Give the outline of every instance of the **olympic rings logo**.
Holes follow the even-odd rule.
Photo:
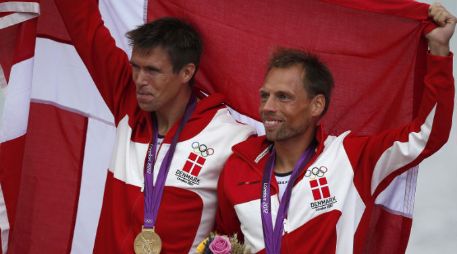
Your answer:
[[[194,152],[199,154],[203,157],[207,157],[214,154],[214,149],[212,148],[208,148],[205,144],[201,144],[198,142],[194,142],[192,143],[192,147],[194,151]]]
[[[315,179],[319,177],[323,177],[328,170],[325,166],[320,166],[322,167],[313,167],[312,169],[308,169],[305,174],[306,177],[310,177],[311,179]]]

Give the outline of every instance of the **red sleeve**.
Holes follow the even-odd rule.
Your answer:
[[[221,174],[219,178],[217,191],[218,199],[218,206],[216,216],[216,231],[221,234],[230,235],[237,234],[239,240],[243,241],[243,236],[240,227],[240,223],[238,219],[234,208],[234,204],[230,200],[229,196],[231,192],[231,188],[228,186],[231,186],[230,180],[227,176],[230,168],[236,167],[236,163],[237,159],[235,155],[232,155],[227,161]]]
[[[128,58],[124,51],[118,48],[108,30],[104,25],[98,7],[97,2],[93,0],[70,1],[66,0],[55,0],[56,5],[62,17],[73,44],[89,72],[104,100],[113,114],[117,125],[123,113],[120,109],[124,110],[136,103],[124,103],[127,101],[135,100],[135,91],[132,79],[131,70]]]
[[[419,164],[423,160],[438,150],[447,142],[452,124],[452,117],[454,102],[454,80],[452,74],[452,62],[453,58],[452,54],[447,57],[443,57],[428,55],[427,62],[427,73],[424,79],[424,90],[418,115],[411,123],[398,129],[388,130],[376,135],[368,137],[347,137],[344,142],[344,146],[354,169],[356,186],[363,186],[362,194],[366,197],[377,196],[390,182],[396,176],[408,169]]]

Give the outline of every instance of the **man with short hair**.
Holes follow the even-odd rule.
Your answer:
[[[328,68],[313,55],[295,50],[283,49],[276,53],[270,62],[264,83],[260,90],[260,114],[267,135],[248,140],[233,147],[234,154],[228,159],[219,180],[218,191],[217,231],[223,234],[237,233],[244,238],[245,243],[253,253],[358,253],[363,251],[362,245],[367,225],[361,222],[363,213],[375,201],[375,194],[396,176],[416,165],[439,149],[447,141],[450,130],[453,109],[454,87],[452,72],[452,56],[449,52],[449,41],[454,31],[457,19],[439,5],[431,5],[430,15],[440,27],[426,35],[430,51],[427,61],[427,73],[424,80],[425,88],[418,116],[408,125],[371,136],[359,137],[352,135],[349,130],[336,137],[326,134],[318,122],[328,108],[333,81]]]
[[[194,253],[196,246],[212,231],[216,210],[216,189],[219,173],[231,151],[231,146],[253,134],[253,128],[234,121],[223,102],[223,97],[216,94],[206,97],[194,91],[191,83],[198,68],[202,47],[201,38],[192,26],[176,18],[163,18],[141,26],[127,34],[133,49],[131,59],[120,49],[116,47],[113,39],[103,24],[95,1],[55,1],[59,9],[71,38],[106,103],[114,116],[117,129],[117,134],[112,160],[107,177],[102,209],[98,226],[94,249],[95,253],[166,253]],[[80,18],[80,13],[85,13],[84,18]]]

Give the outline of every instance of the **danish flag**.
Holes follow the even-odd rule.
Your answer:
[[[187,160],[184,166],[183,171],[187,172],[194,176],[198,176],[200,171],[204,164],[206,160],[206,159],[201,156],[200,156],[193,152],[192,151],[189,155]]]
[[[324,177],[318,179],[310,181],[310,185],[315,202],[316,201],[321,199],[330,197],[330,193],[329,188],[327,184],[327,179]]]
[[[42,253],[44,248],[50,254],[66,252],[92,253],[115,133],[114,119],[73,46],[54,0],[0,0],[0,98],[0,137],[0,253]],[[205,40],[206,52],[202,57],[202,62],[213,62],[200,70],[195,80],[201,90],[222,92],[233,109],[257,117],[257,101],[250,98],[257,96],[259,83],[264,75],[264,62],[273,45],[317,50],[331,69],[339,86],[346,89],[335,89],[332,100],[338,103],[326,114],[325,125],[330,133],[351,129],[356,134],[370,135],[380,130],[403,124],[406,118],[410,119],[420,100],[413,91],[420,88],[424,73],[427,45],[419,43],[427,15],[427,5],[409,0],[394,1],[356,0],[351,1],[333,0],[312,1],[305,5],[297,1],[289,1],[285,4],[278,1],[248,1],[242,9],[235,1],[175,1],[136,0],[132,1],[97,1],[104,22],[120,47],[130,56],[130,51],[125,33],[148,20],[164,16],[185,16],[186,20],[197,25]],[[417,168],[393,184],[380,204],[373,204],[373,217],[368,210],[361,223],[371,225],[367,239],[373,239],[373,245],[366,244],[366,251],[388,252],[395,248],[401,253],[405,252],[411,226]],[[205,161],[195,149],[186,161],[184,170],[193,175],[198,175]],[[315,179],[312,196],[317,200],[330,194],[326,185]],[[239,13],[257,13],[249,21],[241,22]],[[222,6],[226,13],[237,13],[220,20],[217,6]],[[271,24],[264,22],[272,9],[278,22]],[[72,8],[73,1],[62,1],[60,11]],[[378,107],[386,103],[386,97],[396,102],[395,107]],[[359,29],[346,29],[355,25],[369,28],[361,35]],[[29,240],[45,231],[47,235],[38,241]],[[256,68],[246,68],[238,62],[248,62]],[[376,115],[367,114],[368,109],[379,109]],[[319,34],[313,41],[306,38],[308,34]],[[389,87],[378,91],[374,97],[371,91],[379,87]],[[314,21],[321,26],[300,26]],[[379,33],[389,27],[389,37]],[[85,19],[85,11],[74,19]],[[256,48],[247,55],[245,48]],[[366,70],[358,71],[362,63]],[[353,107],[355,101],[363,106]],[[211,13],[213,18],[202,18]],[[81,0],[79,4],[93,1]],[[298,15],[305,12],[314,15]],[[227,85],[219,80],[230,81]],[[292,33],[299,28],[301,33]],[[379,245],[383,239],[387,244]],[[240,119],[247,120],[243,114]],[[341,41],[352,43],[334,43]]]

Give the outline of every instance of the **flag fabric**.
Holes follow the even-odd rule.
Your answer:
[[[20,185],[20,177],[22,170],[22,164],[30,96],[30,75],[19,75],[23,73],[30,74],[33,57],[37,18],[39,11],[39,4],[34,1],[1,1],[0,6],[0,122],[0,243],[0,252],[6,252],[11,234],[11,230],[14,226],[16,207]],[[15,84],[7,87],[8,82]]]
[[[349,129],[360,135],[367,135],[404,124],[412,119],[420,102],[425,66],[426,43],[422,34],[430,29],[427,22],[427,5],[407,0],[395,1],[356,0],[290,1],[253,1],[139,0],[119,1],[99,0],[98,5],[104,21],[118,45],[130,55],[130,50],[124,34],[138,25],[163,16],[175,16],[183,18],[196,26],[203,36],[204,51],[199,72],[196,77],[197,86],[208,93],[220,92],[226,95],[228,105],[240,120],[256,125],[261,134],[263,129],[257,120],[258,90],[264,78],[268,57],[276,47],[292,47],[317,53],[328,65],[334,76],[336,84],[329,111],[321,122],[330,133],[337,134]],[[0,117],[0,220],[2,251],[11,253],[63,253],[92,253],[115,130],[112,116],[72,44],[52,0],[0,3],[0,79],[4,103]],[[401,253],[405,250],[411,227],[417,169],[411,169],[393,180],[389,179],[375,192],[376,200],[368,206],[362,220],[366,225],[366,243],[360,253]],[[11,8],[17,3],[24,3],[22,7]]]

